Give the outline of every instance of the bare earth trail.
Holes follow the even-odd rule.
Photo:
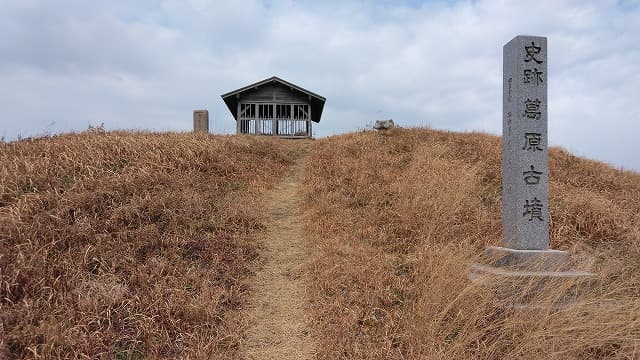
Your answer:
[[[265,208],[267,229],[262,240],[263,249],[261,255],[263,261],[252,283],[254,293],[246,312],[248,320],[248,330],[241,348],[241,353],[244,359],[311,359],[316,351],[308,318],[309,298],[307,293],[308,281],[305,270],[310,258],[310,251],[303,234],[302,199],[300,192],[304,171],[306,156],[302,156],[294,165],[287,176],[269,193],[265,196]],[[308,143],[301,146],[306,149]]]

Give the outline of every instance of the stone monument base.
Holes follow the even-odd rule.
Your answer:
[[[562,307],[573,301],[582,294],[593,289],[598,277],[592,273],[571,269],[572,264],[568,253],[564,251],[554,250],[521,250],[498,247],[490,247],[485,250],[483,258],[483,264],[473,264],[470,270],[469,277],[472,281],[480,281],[485,285],[493,287],[502,305],[508,307],[535,308]]]
[[[508,268],[547,271],[555,271],[568,270],[571,266],[569,252],[551,249],[543,250],[521,250],[502,247],[489,247],[484,251],[483,262],[489,265],[502,268]]]

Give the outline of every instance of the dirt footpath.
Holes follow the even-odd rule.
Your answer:
[[[279,185],[265,196],[265,205],[267,230],[262,241],[263,250],[261,254],[263,261],[254,279],[252,286],[254,290],[253,296],[246,311],[249,322],[246,338],[242,344],[241,353],[245,359],[311,359],[316,351],[310,328],[308,313],[309,301],[307,290],[308,280],[304,272],[310,258],[309,246],[303,235],[303,221],[301,212],[302,200],[300,192],[306,157],[301,157]]]

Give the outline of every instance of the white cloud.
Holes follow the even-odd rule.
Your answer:
[[[192,109],[207,108],[213,113],[214,132],[232,132],[236,127],[218,95],[274,74],[328,97],[322,122],[313,129],[321,136],[359,129],[377,118],[392,118],[406,126],[425,125],[445,129],[501,131],[502,45],[519,33],[549,36],[549,106],[551,142],[581,154],[640,171],[640,160],[633,153],[640,122],[635,108],[640,80],[637,65],[640,60],[640,6],[637,1],[539,1],[534,4],[499,0],[417,2],[307,1],[232,1],[178,0],[99,3],[76,0],[60,3],[32,0],[0,3],[0,31],[6,35],[0,41],[0,90],[9,96],[0,97],[0,135],[8,136],[40,134],[54,121],[53,131],[83,130],[89,122],[104,122],[108,128],[138,128],[190,130]]]

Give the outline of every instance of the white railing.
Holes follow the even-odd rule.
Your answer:
[[[310,121],[300,120],[267,119],[240,119],[238,122],[238,133],[244,134],[265,135],[274,135],[290,137],[308,137],[310,132]]]
[[[310,113],[308,104],[288,104],[266,103],[241,103],[239,106],[237,132],[243,134],[268,135],[274,135],[288,137],[310,137],[311,131],[311,124]]]

